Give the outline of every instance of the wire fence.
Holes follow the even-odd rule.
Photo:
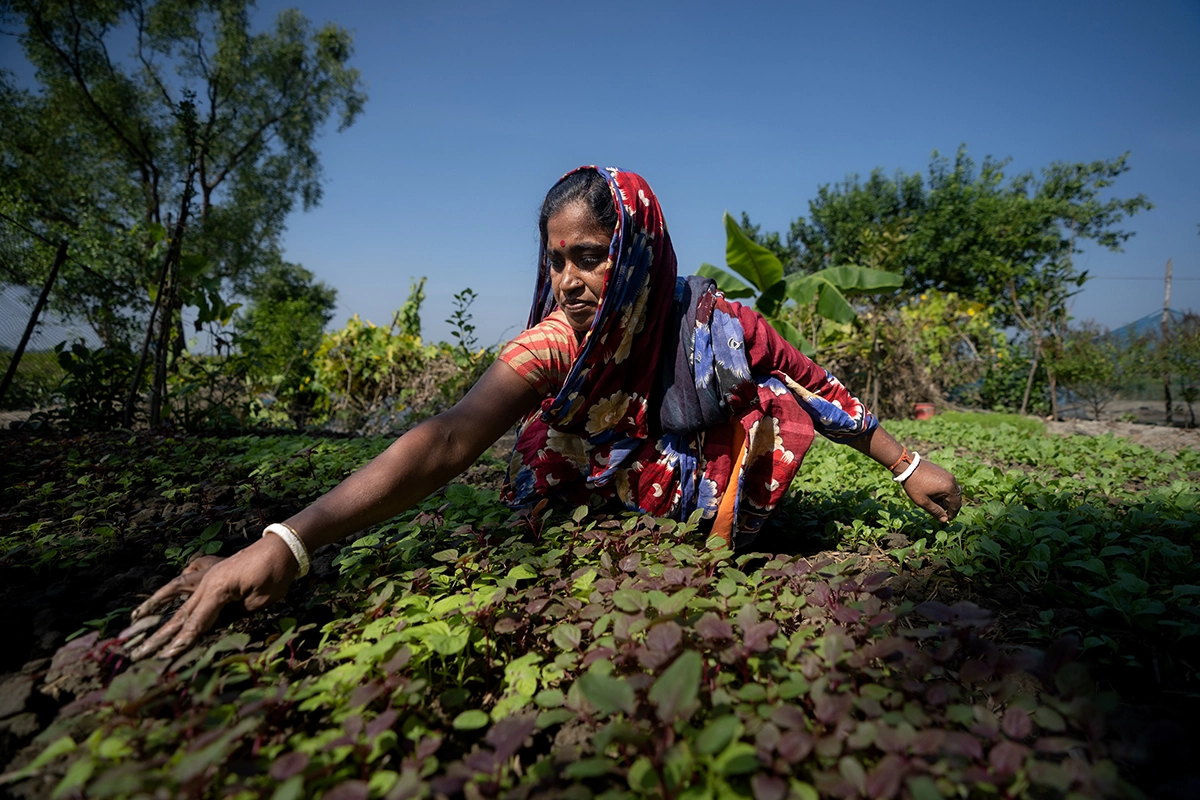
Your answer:
[[[23,285],[48,271],[55,257],[55,248],[0,216],[0,376],[7,372],[29,323],[36,301],[38,292]],[[89,327],[73,324],[43,309],[25,347],[12,381],[0,402],[0,408],[7,410],[33,410],[53,405],[55,392],[63,377],[54,349],[60,342],[84,341],[90,348],[96,346],[98,339]]]

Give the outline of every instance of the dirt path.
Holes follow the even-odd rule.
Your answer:
[[[1064,420],[1066,421],[1047,421],[1047,431],[1052,434],[1064,436],[1078,434],[1095,436],[1110,433],[1115,436],[1127,438],[1142,446],[1165,452],[1174,453],[1186,448],[1200,451],[1200,429],[1188,429],[1112,420]]]

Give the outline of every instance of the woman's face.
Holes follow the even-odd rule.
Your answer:
[[[598,223],[587,204],[577,202],[565,207],[547,220],[547,239],[545,247],[549,268],[552,292],[559,307],[564,313],[573,329],[581,333],[589,330],[595,317],[601,297],[606,273],[611,265],[608,254],[613,232]]]

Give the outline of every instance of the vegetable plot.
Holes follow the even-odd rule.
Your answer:
[[[890,425],[960,477],[969,503],[957,523],[937,530],[857,453],[822,442],[813,449],[779,525],[790,554],[738,554],[704,541],[692,525],[590,509],[539,509],[514,516],[497,504],[493,490],[459,482],[410,513],[314,559],[314,572],[271,612],[233,622],[175,661],[128,664],[122,654],[137,631],[111,639],[120,621],[73,638],[36,676],[40,694],[56,699],[57,718],[8,765],[3,788],[30,796],[373,797],[983,797],[1134,796],[1151,781],[1105,723],[1119,698],[1099,689],[1157,669],[1161,680],[1189,685],[1197,638],[1195,546],[1197,453],[1164,456],[1111,438],[1050,439],[1003,426],[991,429],[938,421]],[[71,509],[70,491],[86,497],[73,523],[60,513],[0,539],[6,571],[46,581],[75,568],[62,555],[95,551],[98,565],[140,536],[154,559],[236,545],[236,522],[213,531],[207,483],[237,484],[235,506],[274,509],[316,496],[386,442],[130,440],[125,454],[142,458],[94,478],[112,441],[69,442],[31,441],[27,481],[6,478],[6,500],[55,475],[41,502]],[[129,496],[153,480],[198,503],[193,525],[143,531],[108,507],[109,534],[87,510],[104,504],[97,487],[121,484]],[[30,503],[3,520],[21,523],[46,507]],[[1009,607],[993,601],[1006,590],[1023,599]],[[182,448],[200,463],[164,457]]]

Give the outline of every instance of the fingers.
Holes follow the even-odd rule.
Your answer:
[[[202,555],[190,561],[182,571],[184,575],[199,571],[203,572],[225,559],[223,557],[208,555]]]
[[[197,601],[196,605],[182,622],[179,630],[172,641],[157,655],[161,658],[172,658],[190,648],[197,638],[209,629],[215,622],[222,608],[228,603],[228,599],[214,592],[194,595]]]
[[[171,619],[150,637],[131,651],[130,656],[134,661],[140,660],[156,653],[164,644],[173,639],[183,626],[187,607],[193,601],[189,600]]]
[[[131,621],[135,622],[147,615],[157,612],[164,604],[175,597],[192,594],[203,577],[204,572],[196,570],[190,571],[190,565],[182,574],[160,588],[131,613]]]

